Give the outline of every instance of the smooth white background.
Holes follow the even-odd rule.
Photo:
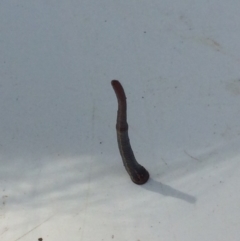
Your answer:
[[[210,0],[194,1],[187,0],[149,1],[71,0],[67,1],[41,0],[1,0],[0,5],[0,197],[0,241],[36,241],[41,238],[45,241],[94,241],[98,240],[133,241],[157,240],[172,241],[238,241],[240,234],[239,180],[240,174],[240,54],[239,1]],[[131,143],[137,160],[148,169],[152,178],[143,186],[134,185],[124,169],[117,146],[115,127],[117,108],[117,101],[110,83],[112,79],[121,80],[127,96],[129,132]]]

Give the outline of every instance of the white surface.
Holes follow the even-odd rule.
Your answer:
[[[43,241],[108,240],[213,241],[239,240],[240,210],[239,206],[240,148],[240,56],[239,1],[207,0],[199,1],[87,1],[29,1],[1,0],[0,5],[0,117],[0,190],[1,194],[0,215],[0,241],[36,241],[41,237]],[[138,161],[148,169],[152,178],[143,186],[133,185],[123,167],[117,147],[115,128],[117,101],[110,84],[111,79],[119,79],[123,85],[128,99],[128,118],[131,143]]]

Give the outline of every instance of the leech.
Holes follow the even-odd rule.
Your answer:
[[[118,102],[117,123],[116,122],[117,137],[118,145],[121,157],[122,157],[123,163],[131,179],[134,183],[139,185],[143,184],[147,182],[149,178],[149,174],[147,170],[136,161],[134,154],[131,147],[129,138],[128,133],[127,112],[127,108],[126,97],[124,90],[121,84],[118,80],[112,80],[111,83],[117,97]]]

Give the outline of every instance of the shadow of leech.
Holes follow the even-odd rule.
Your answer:
[[[193,196],[180,191],[175,189],[170,186],[154,180],[150,178],[147,184],[148,185],[143,185],[143,189],[144,188],[147,190],[158,193],[162,195],[171,197],[183,200],[189,203],[196,203],[197,199]]]

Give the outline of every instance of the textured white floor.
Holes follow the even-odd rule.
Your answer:
[[[111,1],[107,0],[63,1],[1,0],[0,5],[0,190],[0,241],[7,241],[49,241],[94,241],[99,240],[132,241],[227,241],[239,241],[240,209],[239,203],[240,163],[240,28],[239,1],[212,0],[194,1]],[[132,148],[138,161],[148,169],[152,178],[143,186],[134,185],[130,180],[122,164],[117,146],[115,128],[117,101],[110,83],[112,79],[119,79],[124,86],[128,101],[128,118]]]

